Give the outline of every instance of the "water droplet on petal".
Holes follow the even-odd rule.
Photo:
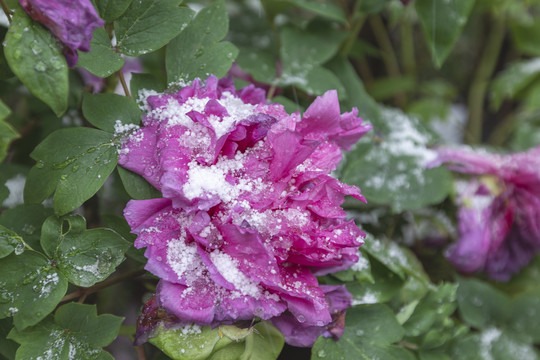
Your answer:
[[[306,321],[305,316],[300,314],[300,315],[297,316],[297,320],[301,323],[304,323]]]

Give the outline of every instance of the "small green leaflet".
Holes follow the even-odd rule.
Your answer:
[[[404,330],[396,320],[392,312],[387,306],[380,304],[364,305],[348,309],[346,316],[346,323],[345,332],[338,342],[331,338],[319,337],[313,346],[311,360],[318,360],[320,359],[327,360],[357,359],[368,360],[376,359],[381,360],[414,360],[415,358],[413,354],[399,346],[392,344],[401,340],[404,334]]]
[[[460,314],[465,323],[477,328],[486,328],[490,326],[502,324],[506,322],[510,314],[510,300],[506,294],[477,279],[468,279],[460,278],[458,281],[459,286],[457,292],[457,298]]]
[[[276,65],[275,64],[276,60],[270,52],[249,48],[241,48],[237,59],[236,60],[239,66],[248,73],[257,81],[269,84],[273,83],[277,75]]]
[[[161,198],[161,193],[151,185],[141,176],[137,174],[118,166],[117,169],[125,189],[129,196],[134,199],[139,200]]]
[[[96,229],[86,230],[86,223],[83,217],[76,215],[70,215],[60,218],[51,215],[44,223],[42,229],[41,244],[43,249],[70,282],[78,286],[88,287],[107,278],[124,259],[124,254],[131,245],[115,232],[109,229]]]
[[[374,122],[380,121],[381,112],[378,105],[366,91],[362,82],[356,71],[350,62],[344,57],[340,56],[336,56],[328,63],[328,67],[338,78],[343,85],[348,95],[347,99],[343,99],[339,102],[343,105],[342,111],[350,111],[354,106],[359,110],[359,116],[366,120]]]
[[[182,32],[167,45],[166,60],[167,78],[169,83],[181,80],[188,81],[197,78],[206,79],[211,73],[219,78],[223,77],[227,72],[238,54],[238,50],[231,42],[221,41],[227,33],[229,20],[224,0],[215,1],[209,6],[201,10]]]
[[[36,324],[53,311],[66,292],[68,282],[64,275],[56,269],[44,255],[30,250],[25,250],[22,254],[18,255],[14,253],[0,261],[0,273],[10,275],[3,276],[0,282],[0,318],[11,316],[17,329],[23,329]]]
[[[124,59],[114,51],[109,38],[104,28],[96,28],[92,34],[91,47],[90,52],[78,52],[79,56],[79,60],[77,66],[81,67],[95,75],[104,78],[109,76],[115,72],[121,69],[124,64]]]
[[[283,336],[270,322],[262,321],[250,328],[241,328],[231,325],[223,325],[213,329],[207,326],[201,327],[191,325],[184,328],[167,330],[163,328],[158,329],[155,336],[148,341],[157,347],[174,360],[202,360],[206,359],[219,360],[273,360],[277,359],[284,344]]]
[[[40,359],[47,353],[46,359],[74,359],[97,360],[113,360],[112,356],[101,348],[108,345],[117,337],[123,319],[109,314],[97,315],[96,305],[88,305],[71,302],[60,307],[56,312],[54,316],[50,316],[38,325],[22,330],[13,329],[7,337],[21,344],[16,354],[16,360],[31,359]]]
[[[41,251],[40,239],[41,235],[41,228],[44,220],[53,214],[53,210],[40,204],[30,204],[28,205],[20,205],[14,208],[5,210],[0,214],[0,225],[1,225],[16,233],[23,238],[26,243],[35,250]]]
[[[115,20],[123,14],[124,14],[128,7],[129,7],[133,0],[95,0],[95,5],[100,17],[107,22],[111,22]]]
[[[347,20],[345,15],[341,7],[334,3],[330,1],[318,1],[296,0],[279,0],[275,3],[283,2],[288,3],[312,12],[322,17],[337,21],[343,24],[347,24]]]
[[[345,89],[339,80],[332,72],[320,66],[337,53],[340,42],[343,38],[343,34],[333,31],[329,28],[314,29],[310,32],[292,27],[285,27],[280,31],[281,43],[280,55],[283,65],[283,70],[278,82],[282,86],[294,85],[312,95],[320,95],[326,91],[332,89],[336,89],[341,99],[346,99],[346,94]]]
[[[0,163],[7,155],[7,150],[12,140],[19,138],[18,132],[8,123],[4,121],[9,115],[11,111],[0,99]]]
[[[83,98],[82,109],[84,117],[93,125],[100,129],[111,133],[115,133],[115,126],[118,120],[121,125],[133,124],[140,125],[141,117],[141,111],[133,99],[123,96],[115,94],[90,94],[86,93]]]
[[[1,225],[0,226],[0,258],[4,258],[20,247],[24,248],[24,243],[21,237],[15,232]]]
[[[536,360],[540,359],[540,355],[533,345],[528,343],[521,337],[505,329],[501,329],[494,327],[490,327],[478,333],[470,334],[460,338],[452,344],[451,351],[451,359],[470,360],[487,360],[485,359],[500,360],[516,359],[523,360]]]
[[[410,117],[396,109],[385,108],[381,112],[381,121],[374,123],[374,129],[360,140],[356,146],[346,157],[346,163],[342,172],[341,180],[349,184],[354,184],[361,187],[363,195],[367,198],[368,203],[379,204],[389,204],[394,212],[416,209],[428,205],[440,203],[449,193],[452,186],[452,177],[449,171],[442,167],[432,168],[427,168],[427,164],[436,157],[436,153],[428,148],[430,137],[416,118]]]
[[[416,11],[423,29],[424,35],[432,54],[435,65],[440,68],[444,62],[456,42],[464,27],[474,4],[476,0],[453,0],[449,1],[443,0],[416,0],[415,5]]]
[[[161,80],[150,74],[142,73],[132,73],[132,77],[130,83],[130,91],[132,95],[135,99],[139,99],[138,98],[139,91],[144,90],[154,90],[158,92],[163,92],[166,88],[166,84]]]
[[[498,110],[505,99],[516,97],[521,91],[525,89],[538,79],[540,72],[540,59],[534,57],[534,59],[517,62],[512,63],[508,68],[498,74],[491,84],[490,94],[491,104],[494,109]]]
[[[164,46],[184,29],[191,19],[193,15],[193,11],[187,7],[180,7],[181,0],[139,0],[132,3],[125,13],[115,21],[115,32],[117,40],[117,48],[121,53],[131,56],[136,56],[148,53],[156,50]]]
[[[24,192],[25,202],[40,203],[54,193],[53,203],[55,211],[59,216],[74,210],[96,193],[102,186],[107,178],[114,169],[118,160],[117,147],[112,134],[91,128],[68,128],[56,131],[50,135],[31,152],[31,157],[37,161],[36,165],[30,170]]]
[[[4,42],[4,50],[6,58],[11,69],[29,90],[37,97],[43,101],[59,116],[66,111],[68,104],[68,93],[69,89],[68,78],[68,70],[65,58],[57,41],[49,31],[39,24],[30,19],[21,8],[16,8],[13,18]]]

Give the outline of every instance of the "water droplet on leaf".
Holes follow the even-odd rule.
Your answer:
[[[43,72],[47,70],[47,66],[44,62],[40,61],[34,67],[35,70],[39,72]]]
[[[326,357],[326,353],[325,350],[320,350],[317,352],[317,356],[321,358],[325,358]]]
[[[15,248],[14,251],[16,255],[19,255],[23,253],[25,249],[25,247],[24,243],[20,242]]]
[[[32,51],[34,55],[39,55],[42,51],[41,47],[38,45],[36,41],[34,41],[30,46]]]

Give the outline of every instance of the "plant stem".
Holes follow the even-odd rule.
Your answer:
[[[378,15],[374,15],[369,18],[370,25],[374,33],[374,35],[379,46],[382,51],[382,57],[389,77],[393,78],[397,78],[401,77],[401,74],[398,61],[386,28],[380,16]],[[395,95],[395,101],[398,106],[404,107],[406,102],[404,94],[400,93]]]
[[[145,269],[138,269],[120,275],[116,277],[102,282],[87,288],[81,288],[78,290],[66,295],[62,298],[60,302],[63,302],[89,295],[102,289],[111,286],[129,278],[136,277],[141,275],[145,273]]]
[[[491,145],[496,146],[502,146],[506,142],[508,138],[512,133],[514,129],[518,123],[518,117],[513,113],[506,115],[502,120],[494,129],[490,135],[487,142]]]
[[[411,77],[416,78],[416,64],[414,42],[413,31],[413,27],[411,19],[409,14],[411,9],[408,6],[401,25],[401,56],[404,69],[405,73]]]
[[[122,71],[122,69],[116,72],[116,73],[121,83],[126,96],[131,98],[131,95]]]
[[[348,37],[341,48],[340,53],[343,56],[347,56],[351,50],[351,49],[359,34],[365,22],[366,17],[362,15],[358,15],[352,19],[352,26]]]
[[[145,357],[144,349],[142,345],[140,345],[136,347],[137,352],[139,360],[146,360],[146,355]]]
[[[0,4],[4,12],[5,13],[9,23],[11,23],[12,19],[12,14],[13,14],[11,10],[7,7],[7,5],[4,0],[0,0]]]
[[[465,136],[466,143],[473,144],[481,142],[482,138],[483,118],[484,114],[483,112],[487,88],[491,77],[493,73],[498,60],[505,34],[505,20],[504,16],[500,15],[495,17],[490,29],[488,38],[478,65],[469,91],[468,102],[469,116]]]

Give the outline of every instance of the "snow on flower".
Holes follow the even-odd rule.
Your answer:
[[[267,104],[263,90],[250,86],[236,92],[231,79],[210,78],[204,83],[198,80],[174,93],[155,94],[147,97],[144,106],[148,111],[143,120],[143,126],[129,137],[120,150],[119,164],[141,175],[163,194],[163,198],[129,201],[124,214],[133,231],[138,236],[134,245],[138,248],[146,247],[147,269],[161,279],[157,289],[156,303],[181,324],[216,325],[257,318],[273,321],[291,345],[310,346],[318,335],[339,336],[343,329],[343,312],[351,303],[352,298],[343,286],[319,286],[316,276],[346,269],[358,261],[358,247],[363,243],[364,233],[351,221],[347,221],[342,205],[346,194],[365,201],[357,187],[345,185],[329,175],[341,159],[343,150],[347,150],[372,127],[357,117],[357,108],[341,116],[336,91],[329,91],[316,99],[303,115],[286,113],[280,104]]]
[[[460,238],[447,252],[447,257],[459,270],[468,273],[483,271],[496,280],[505,281],[522,268],[540,251],[540,146],[525,152],[508,155],[491,154],[459,149],[441,149],[436,164],[447,163],[451,170],[476,176],[470,180],[457,182],[456,190],[459,209],[458,217]]]
[[[95,28],[103,26],[104,22],[98,15],[90,0],[19,0],[21,5],[31,18],[40,23],[51,31],[64,46],[64,52],[67,62],[70,67],[74,67],[78,59],[77,49],[87,53],[90,49],[90,42],[92,37],[92,33]]]

